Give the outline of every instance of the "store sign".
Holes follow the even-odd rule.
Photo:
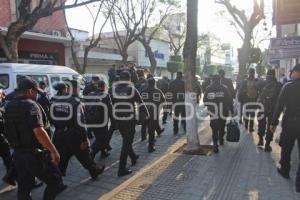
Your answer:
[[[41,53],[25,52],[19,52],[19,58],[27,59],[32,60],[49,60],[54,61],[52,60],[57,60],[56,55],[57,54],[47,53]]]
[[[165,59],[165,55],[163,53],[159,53],[159,51],[157,50],[153,52],[155,57],[155,58],[164,60]],[[146,50],[145,55],[147,57],[149,57],[147,52]]]
[[[291,24],[300,23],[300,14],[299,9],[300,11],[300,1],[298,0],[275,0],[274,3],[274,24],[278,25],[285,24]]]
[[[273,38],[271,39],[270,58],[271,61],[274,60],[288,59],[295,58],[300,58],[300,37],[290,37],[286,38]]]

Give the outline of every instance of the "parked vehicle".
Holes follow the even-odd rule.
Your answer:
[[[46,91],[50,97],[55,96],[56,92],[53,87],[56,83],[60,81],[71,80],[78,80],[82,78],[81,75],[74,70],[68,67],[63,66],[43,65],[24,64],[12,63],[0,63],[0,87],[3,87],[7,95],[8,94],[13,91],[17,86],[18,80],[23,76],[29,76],[38,82],[38,83],[42,81],[46,83],[47,87],[46,86]]]

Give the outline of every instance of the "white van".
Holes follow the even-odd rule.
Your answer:
[[[4,88],[6,95],[13,91],[17,86],[17,81],[19,77],[25,76],[29,76],[38,82],[44,81],[47,86],[46,91],[50,97],[55,96],[56,92],[53,87],[56,82],[67,80],[67,79],[72,80],[76,80],[81,79],[81,75],[80,75],[74,70],[68,67],[63,66],[43,65],[24,64],[10,63],[0,63],[0,87]]]

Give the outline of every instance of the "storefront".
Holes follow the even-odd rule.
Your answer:
[[[22,37],[19,42],[18,51],[19,57],[18,62],[21,63],[39,64],[52,65],[65,65],[65,46],[69,45],[70,41],[68,38],[42,34],[37,33],[33,33],[27,32]],[[2,49],[0,47],[0,62],[5,62],[6,60],[5,55]]]

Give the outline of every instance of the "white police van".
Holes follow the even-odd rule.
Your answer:
[[[74,70],[68,67],[63,66],[47,65],[22,64],[15,63],[0,63],[0,87],[4,88],[5,93],[8,94],[12,92],[17,87],[18,79],[24,76],[28,76],[37,81],[38,83],[42,81],[46,83],[46,91],[50,97],[55,96],[56,92],[53,87],[56,82],[68,80],[77,80],[81,79],[81,75]]]

